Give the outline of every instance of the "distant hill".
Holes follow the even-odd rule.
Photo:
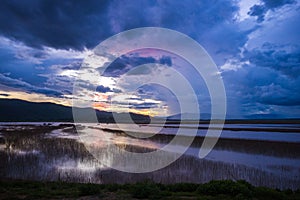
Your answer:
[[[73,122],[72,107],[65,106],[52,103],[38,103],[15,99],[0,99],[0,121],[3,122],[51,122],[55,121],[60,122]],[[91,108],[77,108],[82,114],[90,114],[91,109],[95,112],[99,122],[106,123],[114,123],[113,113],[95,110]],[[130,113],[131,119],[137,123],[150,123],[150,117],[148,116]],[[127,118],[124,113],[114,113],[116,115],[120,118],[126,123]],[[81,119],[84,120],[84,118]]]
[[[251,114],[253,115],[248,115],[244,117],[247,119],[279,119],[284,118],[283,116],[276,114]]]
[[[199,115],[198,115],[194,113],[183,113],[181,114],[180,113],[167,117],[168,120],[181,120],[179,119],[186,120],[199,120]],[[200,113],[200,120],[210,120],[211,118],[211,114],[209,113]],[[233,117],[231,116],[226,116],[226,120],[228,117],[229,119]],[[219,118],[222,119],[222,117]],[[217,117],[216,119],[218,119]]]
[[[237,117],[233,115],[229,115],[227,114],[225,119],[226,123],[230,124],[235,123],[286,123],[299,123],[300,119],[296,117],[292,118],[287,118],[281,115],[273,114],[263,114],[249,115],[242,117]],[[167,117],[167,121],[172,122],[177,122],[181,120],[186,121],[197,121],[199,120],[199,116],[194,113],[186,113],[180,114],[181,113],[173,115]],[[211,115],[212,114],[206,113],[201,113],[200,116],[200,121],[210,121]],[[216,118],[212,120],[218,120],[218,118]]]
[[[167,117],[168,120],[182,120],[180,119],[185,120],[199,120],[199,115],[198,115],[194,113],[184,113],[180,114],[181,113],[177,114]],[[204,113],[206,114],[201,114],[201,120],[206,120],[210,119],[210,114],[208,114]]]
[[[65,106],[52,103],[38,103],[15,99],[0,99],[0,122],[73,122],[73,118],[72,107]],[[282,116],[274,115],[253,115],[243,118],[245,119],[231,118],[227,118],[226,123],[285,123],[299,123],[300,119],[291,119],[279,118]],[[88,119],[90,115],[91,111],[95,112],[99,123],[114,123],[114,116],[116,116],[123,122],[128,122],[128,116],[124,113],[115,113],[96,110],[92,108],[75,108],[80,112],[83,117],[80,120],[80,122],[87,122],[86,119]],[[163,118],[150,118],[149,116],[132,113],[130,113],[132,120],[136,123],[149,123],[150,119],[157,123],[161,123]],[[198,116],[194,114],[190,113],[186,113],[182,114],[178,114],[167,117],[166,120],[172,123],[178,121],[182,118],[182,120],[198,120]],[[209,121],[210,117],[210,114],[205,114],[201,114],[201,120]]]

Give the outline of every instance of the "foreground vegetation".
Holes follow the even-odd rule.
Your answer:
[[[287,190],[284,191],[276,190],[264,187],[255,187],[246,182],[241,180],[235,182],[230,180],[214,181],[203,184],[181,183],[166,185],[151,182],[147,181],[134,184],[125,184],[121,185],[115,184],[90,184],[78,183],[56,182],[45,182],[2,180],[0,183],[0,199],[173,199],[203,199],[207,200],[212,199],[258,199],[269,200],[278,199],[300,199],[300,190],[295,191]]]

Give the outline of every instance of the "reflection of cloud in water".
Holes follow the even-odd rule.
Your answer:
[[[80,140],[87,146],[95,148],[102,148],[106,147],[110,145],[130,145],[134,146],[147,148],[152,149],[157,149],[161,147],[162,146],[158,144],[150,141],[135,139],[136,138],[127,137],[126,135],[122,136],[123,135],[117,135],[116,133],[112,133],[98,129],[86,127],[80,131]]]
[[[77,170],[85,172],[96,172],[96,170],[101,169],[108,169],[100,163],[94,160],[75,160],[71,158],[67,157],[66,157],[58,160],[57,160],[53,163],[53,167],[54,167],[60,172],[68,171],[73,170]]]
[[[31,154],[39,154],[40,152],[41,151],[35,150],[28,151],[18,150],[14,150],[13,152],[20,155]]]
[[[120,183],[140,181],[147,179],[165,183],[186,182],[204,182],[213,179],[244,179],[255,185],[262,185],[277,188],[296,188],[300,183],[299,170],[300,158],[297,154],[299,147],[298,143],[267,142],[263,141],[258,142],[245,140],[239,141],[230,140],[226,141],[221,139],[214,150],[204,159],[198,159],[199,143],[194,143],[183,156],[169,166],[156,172],[137,175],[120,172],[106,168],[103,163],[112,162],[118,164],[110,151],[116,149],[111,147],[117,147],[122,150],[132,150],[137,152],[142,149],[154,150],[164,145],[167,141],[159,136],[155,139],[140,139],[129,137],[125,133],[100,130],[98,125],[84,124],[82,130],[77,134],[72,126],[56,126],[49,129],[44,126],[31,125],[27,127],[20,125],[12,132],[13,126],[9,126],[9,131],[2,125],[0,131],[2,135],[0,139],[0,157],[1,163],[0,178],[9,178],[43,180],[60,180],[78,182],[111,183]],[[97,160],[86,150],[90,148],[98,151],[101,159]],[[172,146],[171,151],[176,152],[180,146]],[[243,132],[234,132],[233,134],[243,134]],[[130,167],[132,163],[125,163]],[[286,134],[287,140],[291,138]],[[80,142],[86,142],[85,146]],[[11,146],[10,150],[5,148]]]
[[[151,141],[141,140],[129,137],[124,134],[120,134],[108,132],[102,130],[91,126],[87,126],[79,131],[80,138],[80,142],[82,142],[90,153],[100,162],[107,166],[113,166],[119,169],[123,169],[127,171],[134,169],[144,169],[146,163],[138,159],[131,161],[127,157],[129,152],[138,152],[140,153],[146,150],[149,152],[150,149],[154,150],[159,149],[160,145],[156,143]],[[153,157],[151,161],[156,162],[161,162],[160,158]]]
[[[74,133],[69,133],[64,131],[71,129],[69,127],[65,127],[67,128],[56,129],[52,131],[49,133],[45,134],[45,138],[65,138],[74,139],[78,140],[79,138],[77,134],[75,136]]]
[[[300,124],[283,124],[279,125],[269,124],[258,124],[256,127],[256,124],[225,124],[224,129],[221,134],[219,138],[226,138],[252,140],[270,141],[300,142]],[[158,124],[159,125],[146,126],[148,125],[139,126],[138,132],[146,133],[150,135],[155,135],[152,133],[157,133],[160,128],[159,134],[166,134],[173,135],[177,134],[177,130],[178,124],[168,124],[164,125]],[[183,124],[180,126],[184,131],[184,136],[194,136],[194,129],[200,127],[197,133],[197,136],[205,136],[207,132],[206,127],[207,129],[208,125],[202,124]],[[121,130],[114,124],[101,124],[100,127],[107,128],[113,130]],[[136,130],[127,125],[121,125],[121,128],[126,131]],[[217,125],[212,124],[212,127],[217,126]],[[234,129],[236,130],[229,130]],[[284,132],[281,131],[284,130]]]
[[[271,172],[275,174],[282,175],[283,171],[282,170],[277,168],[277,169],[272,168],[268,167],[271,165],[282,166],[289,166],[291,170],[285,172],[285,176],[290,177],[294,177],[292,176],[298,175],[299,171],[300,160],[298,159],[292,159],[276,157],[261,155],[250,154],[237,152],[222,150],[214,150],[204,159],[215,161],[219,161],[227,163],[238,164],[239,164],[252,167],[259,169],[263,169],[265,171]],[[195,153],[199,150],[198,149],[194,149]]]

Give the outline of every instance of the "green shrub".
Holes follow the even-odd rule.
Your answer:
[[[255,195],[255,197],[259,198],[257,199],[270,200],[277,200],[286,199],[286,197],[283,192],[277,191],[275,190],[270,188],[264,187],[257,187],[254,189]]]
[[[291,195],[295,193],[290,189],[288,189],[283,192],[286,193],[284,194]]]
[[[115,184],[108,184],[104,187],[110,192],[115,192],[121,188],[122,186],[123,185]]]
[[[81,185],[79,188],[79,194],[80,196],[84,196],[93,195],[100,194],[101,192],[98,186],[97,188],[97,185],[91,184],[87,184],[85,185]]]
[[[161,196],[161,192],[157,184],[155,184],[151,182],[146,181],[146,182],[139,183],[132,185],[131,192],[132,197],[140,199],[147,198],[160,198]]]
[[[246,197],[250,197],[252,194],[252,186],[246,182],[243,181],[235,182],[231,180],[214,180],[207,183],[200,185],[197,189],[197,193],[201,194],[210,195],[214,196],[218,194],[223,194],[231,196],[236,196],[240,194],[241,194]]]
[[[166,186],[169,191],[176,192],[195,192],[199,186],[199,184],[189,183],[177,183],[175,184]]]

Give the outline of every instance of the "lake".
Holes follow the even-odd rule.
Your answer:
[[[147,180],[152,180],[156,182],[165,183],[185,182],[202,183],[212,180],[228,179],[235,180],[243,179],[256,186],[264,186],[282,189],[300,189],[300,124],[225,124],[224,128],[217,143],[213,149],[205,158],[201,159],[198,156],[200,148],[207,131],[208,124],[153,124],[147,125],[117,124],[77,124],[76,129],[73,123],[0,123],[0,178],[38,180],[103,183],[129,183]],[[110,168],[107,164],[115,166],[123,165],[127,168],[142,167],[146,164],[139,160],[130,163],[121,161],[118,157],[123,151],[137,153],[146,153],[153,152],[166,146],[175,136],[180,127],[180,137],[184,139],[196,134],[194,139],[183,155],[166,167],[152,172],[142,173],[133,173],[123,172]],[[169,145],[168,155],[177,155],[182,148],[179,144]],[[159,158],[152,158],[156,165],[164,161]],[[141,134],[144,138],[136,138],[130,134]],[[218,125],[212,125],[213,129],[218,129]]]

